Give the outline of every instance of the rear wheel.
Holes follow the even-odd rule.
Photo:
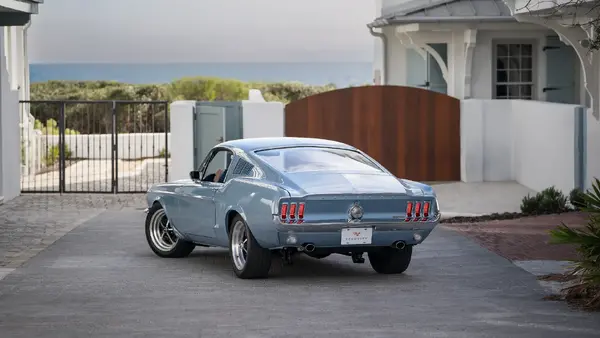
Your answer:
[[[157,255],[164,258],[180,258],[188,256],[195,248],[194,244],[178,238],[174,232],[171,224],[161,204],[156,202],[149,210],[146,218],[145,227],[146,238],[149,245],[153,252]]]
[[[237,215],[232,221],[229,238],[230,242],[229,249],[234,271],[238,277],[243,279],[266,278],[270,269],[272,261],[271,251],[260,246],[253,235],[246,223],[241,216]]]
[[[412,246],[408,245],[401,250],[387,247],[379,250],[368,253],[369,260],[372,267],[377,273],[384,274],[399,274],[404,272],[410,265],[412,254]]]

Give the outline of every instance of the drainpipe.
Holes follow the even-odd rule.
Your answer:
[[[24,100],[30,100],[30,74],[29,70],[28,47],[27,37],[28,37],[27,31],[31,25],[32,22],[30,17],[30,19],[28,22],[23,28],[23,52],[24,78],[23,84],[24,88]]]
[[[25,174],[27,175],[31,174],[35,165],[35,161],[32,157],[31,150],[31,140],[33,136],[31,132],[33,122],[30,116],[29,104],[20,104],[21,122],[22,127],[21,142],[25,145],[24,158]],[[30,100],[30,89],[28,49],[27,32],[32,23],[31,19],[23,26],[22,37],[22,43],[23,49],[19,52],[22,59],[22,76],[20,100]],[[20,175],[24,175],[22,171]]]
[[[383,78],[382,85],[386,85],[388,82],[388,69],[389,71],[388,62],[388,43],[387,36],[383,33],[379,33],[374,31],[373,27],[367,26],[369,29],[370,34],[373,36],[381,39],[383,46],[383,68],[382,72]]]

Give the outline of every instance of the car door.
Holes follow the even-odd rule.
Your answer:
[[[224,183],[215,182],[209,178],[219,169],[227,169],[229,155],[231,152],[227,149],[219,148],[210,152],[200,168],[200,176],[203,180],[191,180],[181,186],[180,191],[181,198],[179,208],[180,212],[180,216],[185,224],[184,229],[179,229],[189,235],[196,237],[211,238],[215,238],[216,212],[215,195],[218,189],[222,187]]]

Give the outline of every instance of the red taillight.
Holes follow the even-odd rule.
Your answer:
[[[295,203],[291,203],[290,206],[290,213],[289,218],[290,216],[290,222],[296,218],[296,212],[297,204]]]
[[[406,217],[405,221],[409,221],[412,216],[412,212],[413,206],[412,202],[407,202],[406,209]]]
[[[289,204],[285,203],[281,205],[280,216],[281,219],[284,220],[287,218],[288,205]]]
[[[299,203],[298,212],[298,217],[301,221],[304,218],[305,204],[306,203]]]
[[[430,202],[425,202],[424,205],[423,209],[423,213],[425,218],[428,218],[429,214],[430,206]]]

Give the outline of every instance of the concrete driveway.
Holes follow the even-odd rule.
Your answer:
[[[387,276],[375,274],[368,264],[352,264],[348,257],[332,257],[322,260],[304,258],[297,260],[295,266],[282,268],[275,262],[271,278],[267,280],[238,280],[232,273],[226,251],[218,249],[198,249],[187,259],[160,259],[151,252],[145,241],[142,223],[145,215],[138,210],[125,208],[121,210],[106,210],[68,233],[0,281],[0,334],[1,338],[132,337],[340,337],[528,337],[597,337],[600,330],[600,315],[573,311],[561,302],[542,301],[543,291],[532,275],[456,233],[438,228],[424,244],[418,247],[411,266],[405,275]]]
[[[520,212],[520,206],[523,197],[529,194],[534,195],[538,193],[514,181],[507,181],[505,182],[491,182],[469,183],[460,182],[440,183],[433,183],[432,186],[437,195],[442,211],[444,217],[465,216],[474,216],[494,213],[513,212]]]

